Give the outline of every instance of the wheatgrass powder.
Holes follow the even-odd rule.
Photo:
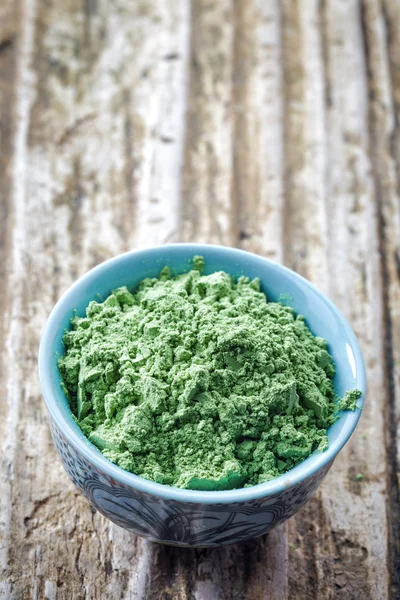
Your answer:
[[[194,257],[192,271],[172,278],[169,268],[165,267],[158,278],[145,278],[134,292],[122,287],[116,290],[103,302],[90,302],[84,318],[73,317],[70,330],[64,334],[65,355],[58,362],[64,389],[77,422],[84,433],[108,459],[123,468],[149,480],[182,488],[202,490],[230,489],[257,484],[274,478],[294,467],[315,451],[323,451],[328,447],[327,428],[335,421],[335,409],[354,409],[361,392],[352,390],[337,404],[333,387],[334,366],[325,341],[310,332],[303,317],[281,303],[269,302],[260,288],[260,281],[241,276],[237,281],[223,271],[203,276],[203,257]]]

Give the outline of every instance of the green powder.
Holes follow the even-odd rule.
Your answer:
[[[65,355],[59,359],[62,384],[76,419],[83,432],[108,459],[125,469],[156,482],[183,488],[204,490],[229,489],[265,482],[291,469],[316,450],[324,451],[328,444],[326,430],[335,420],[335,398],[332,381],[335,369],[324,340],[311,334],[302,316],[296,316],[292,308],[279,303],[268,302],[258,280],[241,277],[236,281],[223,271],[201,276],[204,260],[195,256],[190,273],[172,277],[169,268],[165,267],[158,278],[145,278],[133,294],[125,286],[116,290],[102,303],[90,302],[85,318],[73,317],[71,330],[64,334]],[[344,404],[342,408],[354,408],[359,393],[352,392],[353,405]]]
[[[339,400],[337,407],[337,411],[344,410],[355,410],[357,407],[357,401],[363,394],[358,390],[353,390],[351,391],[347,391],[342,399]]]

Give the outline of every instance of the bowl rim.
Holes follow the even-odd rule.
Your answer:
[[[62,295],[53,308],[42,331],[39,348],[39,377],[42,394],[50,416],[75,450],[79,450],[97,469],[113,479],[134,490],[165,499],[189,503],[216,504],[245,502],[262,497],[267,497],[283,492],[308,479],[330,463],[350,438],[359,420],[364,404],[366,392],[366,371],[363,357],[358,340],[347,320],[331,300],[310,282],[305,278],[289,268],[254,253],[231,247],[212,244],[190,243],[175,243],[155,246],[144,249],[131,250],[106,260],[88,271],[75,281]],[[204,491],[186,490],[150,481],[125,470],[108,460],[83,434],[73,420],[64,417],[54,397],[49,362],[46,357],[50,343],[50,333],[68,310],[68,299],[72,292],[94,279],[103,271],[132,255],[142,260],[155,251],[166,251],[172,248],[191,249],[194,255],[199,254],[206,249],[213,249],[222,253],[234,255],[237,259],[258,260],[268,263],[270,267],[294,279],[305,288],[315,294],[335,313],[348,336],[356,367],[356,380],[355,387],[362,392],[356,411],[347,411],[338,418],[345,419],[345,424],[336,439],[330,442],[326,451],[312,454],[307,463],[302,462],[291,470],[272,480],[245,488],[221,491]]]

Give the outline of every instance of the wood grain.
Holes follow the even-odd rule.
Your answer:
[[[399,420],[400,416],[400,10],[398,0],[266,1],[256,0],[137,0],[44,0],[3,0],[0,7],[0,440],[0,598],[219,599],[371,599],[400,598]],[[271,258],[299,271],[330,296],[349,319],[361,342],[368,370],[369,397],[357,432],[340,455],[318,494],[294,518],[264,538],[222,549],[184,550],[156,545],[125,532],[93,511],[66,476],[53,448],[36,373],[37,348],[42,327],[53,304],[74,279],[99,262],[124,250],[173,241],[203,241],[238,246]]]
[[[388,522],[388,548],[390,559],[390,589],[394,597],[400,586],[400,533],[399,452],[400,378],[399,362],[400,324],[400,260],[400,210],[399,149],[399,127],[400,107],[398,95],[398,74],[396,80],[396,58],[399,62],[399,56],[393,49],[393,30],[399,32],[400,7],[394,3],[387,2],[384,8],[367,1],[363,13],[363,21],[365,30],[367,55],[369,60],[369,87],[370,105],[369,118],[371,134],[371,157],[374,176],[378,219],[379,248],[382,279],[384,373],[385,377],[385,435],[387,454]],[[390,17],[394,20],[390,26]],[[393,28],[389,35],[389,27]],[[388,38],[391,42],[388,48]]]
[[[301,515],[289,526],[296,540],[299,532],[315,531],[315,550],[309,556],[307,572],[314,568],[315,576],[307,583],[311,594],[317,580],[316,592],[323,597],[387,597],[387,572],[376,568],[376,556],[387,562],[387,533],[385,491],[380,483],[385,476],[384,434],[381,392],[384,382],[382,366],[376,358],[382,351],[379,345],[381,309],[381,300],[374,291],[382,285],[377,254],[376,208],[370,173],[366,60],[363,43],[363,36],[357,1],[333,6],[328,2],[320,16],[325,37],[321,52],[324,56],[325,80],[325,155],[328,168],[325,173],[325,216],[327,228],[321,244],[311,243],[314,265],[325,271],[327,291],[350,320],[362,343],[369,374],[369,401],[364,412],[359,431],[344,450],[320,494],[309,508],[309,517]],[[308,212],[316,212],[311,196],[307,194]],[[309,268],[308,275],[320,285],[318,273]],[[363,486],[355,481],[356,472],[364,473]],[[300,539],[308,545],[304,532]]]

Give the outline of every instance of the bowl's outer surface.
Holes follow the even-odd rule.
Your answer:
[[[346,390],[358,388],[363,392],[362,405],[366,389],[365,368],[358,343],[351,329],[334,305],[307,281],[293,272],[258,256],[230,248],[202,245],[178,244],[125,254],[100,265],[88,273],[71,287],[55,306],[48,320],[42,337],[39,355],[39,368],[42,391],[49,411],[53,440],[63,463],[72,480],[83,492],[93,506],[118,525],[156,541],[185,546],[206,546],[228,544],[260,535],[294,514],[316,490],[329,469],[336,455],[349,438],[358,421],[360,410],[345,413],[328,431],[329,447],[326,452],[313,455],[294,469],[272,481],[248,488],[223,492],[196,492],[177,489],[147,481],[123,470],[109,462],[85,437],[72,418],[67,401],[60,387],[60,377],[57,366],[57,354],[63,354],[62,336],[75,309],[82,316],[90,300],[104,300],[112,290],[123,285],[134,287],[145,277],[156,276],[166,263],[175,274],[190,269],[190,260],[194,254],[204,255],[206,262],[205,274],[221,269],[235,276],[260,277],[263,290],[271,300],[283,300],[304,316],[313,334],[326,338],[337,369],[334,382],[336,394],[343,395]]]
[[[112,478],[97,468],[80,452],[73,447],[50,417],[50,422],[53,440],[63,464],[73,482],[84,494],[91,504],[105,516],[118,525],[128,530],[157,542],[180,546],[193,547],[218,546],[231,544],[265,534],[277,525],[295,514],[299,509],[315,492],[328,471],[333,461],[323,467],[307,479],[279,493],[241,502],[205,504],[158,497],[132,488]]]

